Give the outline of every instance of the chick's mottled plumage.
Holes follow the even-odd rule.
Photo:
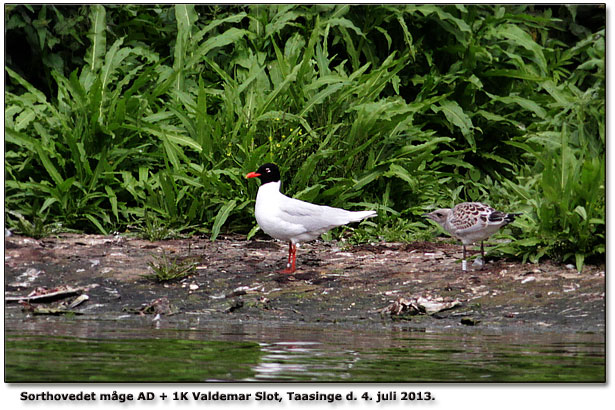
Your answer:
[[[514,221],[516,216],[520,213],[506,213],[496,210],[488,205],[477,202],[465,202],[457,205],[453,208],[448,208],[438,209],[430,213],[424,214],[423,216],[433,220],[442,226],[451,235],[462,242],[463,246],[463,257],[465,261],[466,250],[464,246],[481,241],[481,250],[484,258],[483,241],[495,233],[502,227]]]
[[[516,214],[509,214],[499,211],[485,204],[477,202],[461,203],[452,208],[439,209],[423,216],[429,218],[440,224],[446,231],[466,245],[479,241],[485,240],[496,232],[503,226],[514,221]]]

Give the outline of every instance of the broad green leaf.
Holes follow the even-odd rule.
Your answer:
[[[175,89],[180,90],[183,88],[185,62],[188,56],[189,44],[192,34],[192,27],[194,23],[198,18],[194,5],[186,4],[175,4],[175,16],[177,24],[177,33],[174,50],[174,58],[173,67],[176,73],[175,79]]]
[[[583,220],[587,220],[587,213],[584,207],[583,207],[579,205],[573,210],[583,218]]]
[[[514,166],[513,162],[499,155],[487,152],[484,152],[480,154],[485,158],[494,160],[500,163],[505,164],[510,166]]]
[[[543,77],[528,73],[517,70],[499,69],[491,69],[493,70],[488,70],[483,73],[482,72],[482,76],[491,77],[502,77],[515,78],[530,81],[539,82],[545,79]]]
[[[61,176],[45,151],[44,148],[38,144],[34,146],[39,158],[45,169],[54,181],[56,185],[60,185],[65,181]]]
[[[284,81],[277,86],[268,96],[264,103],[260,107],[258,113],[257,118],[261,117],[268,109],[270,104],[277,98],[279,94],[283,92],[288,86],[288,85],[296,80],[297,76],[301,66],[300,65],[296,65],[288,76],[284,80]]]
[[[171,142],[169,137],[163,133],[161,137],[166,157],[171,164],[174,169],[178,169],[181,167],[178,155],[179,149],[175,144]]]
[[[585,254],[580,253],[576,253],[575,255],[576,267],[578,272],[582,272],[583,266],[584,266]]]
[[[105,186],[105,191],[107,192],[108,198],[112,207],[112,211],[117,221],[118,219],[119,221],[118,206],[117,197],[114,191],[109,186]]]
[[[448,121],[460,130],[472,148],[475,148],[476,144],[473,135],[472,135],[474,127],[470,118],[462,109],[457,102],[449,100],[439,101],[439,106],[432,107],[433,112],[443,112]]]
[[[250,240],[260,229],[261,228],[257,225],[255,225],[246,236],[246,240]]]
[[[213,241],[216,239],[219,233],[222,226],[226,221],[228,217],[233,210],[236,206],[237,201],[234,199],[230,200],[223,205],[218,212],[215,218],[212,230],[211,239]]]
[[[499,96],[488,93],[485,93],[490,97],[492,102],[499,102],[503,104],[516,104],[536,114],[540,118],[545,118],[547,114],[546,110],[535,102],[526,98],[519,96]]]
[[[239,23],[249,15],[243,11],[238,13],[234,13],[222,18],[213,21],[205,26],[205,27],[194,34],[193,39],[194,42],[199,43],[206,34],[212,31],[221,25],[228,24]]]
[[[123,38],[119,38],[121,39],[116,40],[105,55],[104,63],[100,74],[101,76],[101,85],[104,93],[108,83],[111,79],[115,70],[117,69],[124,59],[130,53],[130,49],[126,48],[120,48],[123,42]]]
[[[14,71],[8,67],[5,67],[5,72],[14,80],[19,84],[25,88],[28,92],[35,96],[37,101],[44,104],[47,104],[47,98],[44,93],[39,90]]]
[[[329,86],[319,92],[315,95],[308,101],[306,103],[303,108],[299,114],[299,116],[303,117],[312,109],[314,105],[317,105],[324,101],[328,97],[340,90],[345,84],[343,83],[337,83]]]
[[[504,24],[493,28],[493,34],[498,37],[502,38],[506,38],[512,41],[514,45],[518,45],[530,51],[534,54],[536,62],[540,68],[542,73],[547,73],[547,63],[541,47],[533,40],[530,34],[520,28],[519,26],[511,24]]]
[[[265,27],[265,36],[273,38],[273,34],[278,33],[283,29],[288,26],[296,25],[296,23],[291,23],[295,20],[301,17],[301,14],[295,11],[292,11],[293,6],[289,5],[278,11],[278,12]]]
[[[240,39],[246,36],[250,32],[233,27],[228,29],[228,30],[221,34],[211,37],[195,50],[191,58],[186,61],[184,69],[192,68],[197,62],[202,61],[203,57],[207,55],[211,50],[229,45],[234,44]]]
[[[379,177],[385,173],[383,172],[385,172],[383,168],[377,168],[370,172],[368,173],[357,181],[355,183],[352,188],[352,190],[359,190]]]
[[[108,231],[104,229],[104,228],[100,222],[92,215],[90,214],[86,214],[85,217],[93,223],[100,232],[104,235],[108,235]]]
[[[175,17],[177,22],[178,28],[179,33],[186,33],[190,32],[192,25],[197,21],[198,17],[193,4],[175,4]]]
[[[16,131],[20,131],[25,128],[36,118],[36,113],[32,110],[27,108],[23,111],[15,118],[14,127]]]
[[[106,51],[106,36],[105,31],[107,27],[106,24],[106,11],[103,5],[97,4],[99,5],[92,5],[90,9],[90,21],[91,25],[88,37],[90,40],[90,47],[87,53],[86,60],[92,72],[96,72],[102,67],[102,59]]]
[[[445,157],[441,159],[441,163],[444,164],[452,165],[466,168],[471,169],[473,168],[473,165],[458,158],[449,156],[450,157]]]
[[[385,175],[395,176],[401,179],[407,183],[412,186],[416,186],[416,179],[412,177],[408,171],[400,165],[396,164],[391,164],[389,167],[389,170]]]
[[[40,208],[39,213],[44,213],[46,209],[56,202],[59,202],[57,198],[53,197],[48,197]]]

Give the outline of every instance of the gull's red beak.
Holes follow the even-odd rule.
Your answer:
[[[249,178],[259,177],[262,175],[256,172],[251,172],[249,173],[244,177]]]

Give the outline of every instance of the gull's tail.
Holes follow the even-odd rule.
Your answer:
[[[515,221],[516,216],[522,215],[522,213],[506,213],[499,211],[495,211],[489,215],[489,221],[492,222],[503,222],[504,225],[511,223]]]

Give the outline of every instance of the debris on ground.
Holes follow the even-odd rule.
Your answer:
[[[5,302],[17,302],[21,301],[34,302],[49,302],[82,293],[85,289],[81,287],[74,287],[67,285],[62,285],[49,289],[43,286],[36,288],[28,294],[20,296],[16,295],[5,295]]]
[[[37,315],[65,315],[69,314],[78,315],[82,315],[83,312],[72,310],[77,306],[89,299],[88,295],[82,294],[69,303],[68,301],[61,301],[50,306],[46,306],[36,305],[32,303],[32,300],[18,300],[23,312],[30,313]],[[45,302],[50,301],[47,298]]]
[[[384,308],[380,310],[381,315],[389,315],[392,317],[401,317],[418,315],[423,314],[430,315],[447,310],[453,309],[458,306],[462,305],[461,301],[457,300],[445,302],[440,297],[436,300],[426,298],[418,296],[420,297],[412,297],[408,299],[401,297],[396,300]]]
[[[129,236],[80,235],[67,233],[38,240],[14,234],[5,238],[5,301],[36,304],[66,300],[68,304],[62,312],[77,310],[92,317],[109,314],[121,318],[125,312],[155,315],[157,321],[173,314],[173,320],[199,315],[213,321],[300,322],[314,325],[377,326],[387,325],[381,315],[413,318],[402,325],[413,327],[441,327],[512,328],[523,331],[583,331],[604,333],[605,329],[605,265],[585,265],[582,272],[546,260],[536,264],[487,257],[481,267],[461,271],[461,249],[453,242],[375,243],[352,245],[339,241],[305,243],[299,250],[301,262],[293,276],[280,274],[287,261],[286,244],[257,235],[249,241],[241,236],[219,236],[216,241],[196,237],[153,242]],[[152,274],[152,260],[159,261],[156,266],[163,275],[177,277],[173,280],[155,281],[143,276]],[[88,293],[89,301],[70,307],[70,298]],[[4,314],[22,314],[17,303],[7,303]],[[45,308],[63,309],[54,305]]]
[[[150,302],[138,310],[137,313],[141,315],[149,314],[162,315],[171,315],[176,313],[168,299],[169,298],[164,297],[162,298],[158,298]]]

